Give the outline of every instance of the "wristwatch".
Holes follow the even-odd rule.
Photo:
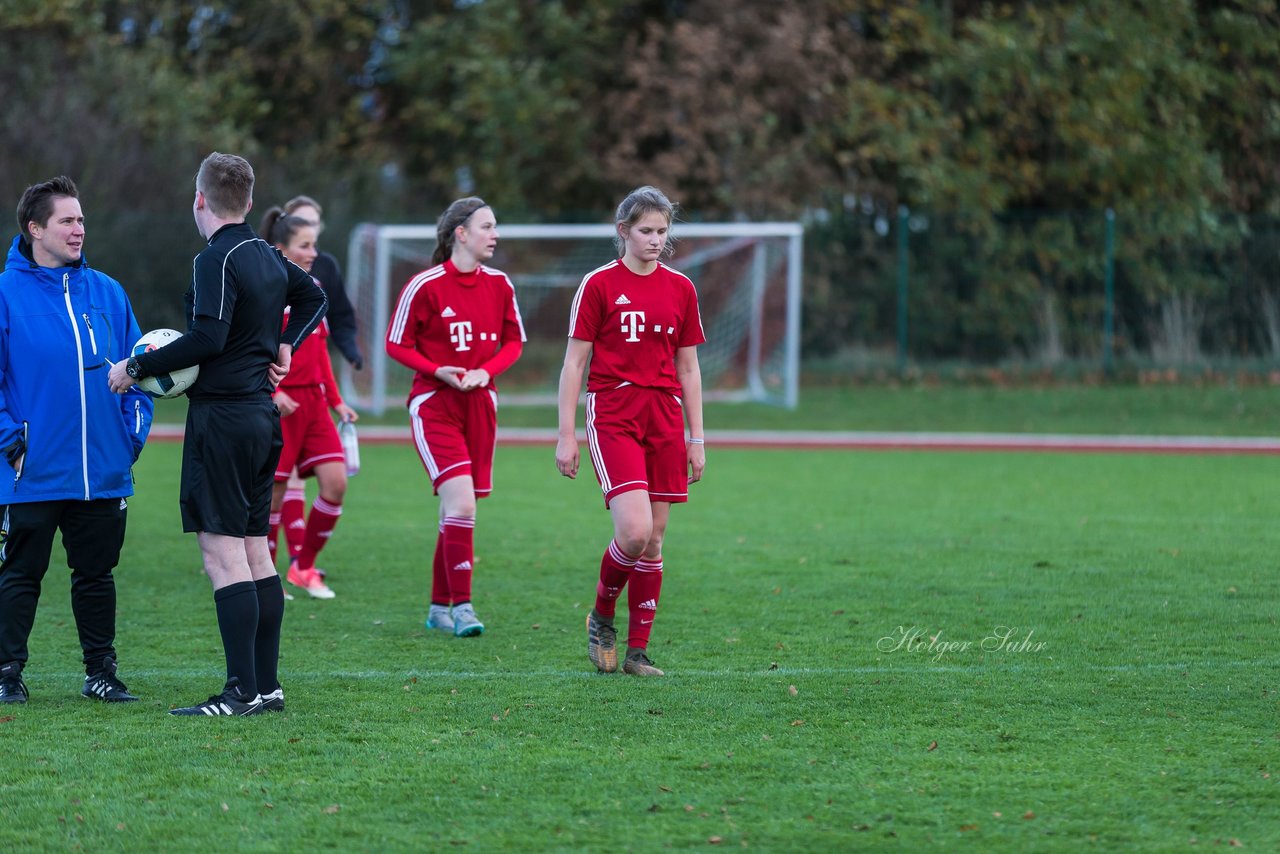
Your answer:
[[[135,380],[141,379],[143,375],[142,369],[138,361],[135,357],[130,357],[126,363],[126,372],[128,376]]]

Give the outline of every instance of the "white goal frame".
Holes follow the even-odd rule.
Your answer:
[[[679,223],[675,232],[677,238],[783,238],[787,241],[785,279],[785,331],[781,346],[780,389],[771,391],[764,375],[766,355],[763,350],[766,275],[764,254],[758,243],[751,267],[751,304],[746,346],[745,388],[733,392],[707,390],[704,395],[709,400],[758,401],[796,408],[799,394],[803,226],[795,222],[767,222],[759,223]],[[348,245],[346,289],[353,305],[359,305],[362,290],[373,288],[372,316],[358,318],[365,331],[360,338],[367,343],[367,369],[371,372],[369,396],[358,395],[351,366],[343,361],[341,375],[344,396],[378,416],[387,410],[388,357],[383,344],[393,299],[404,282],[392,282],[392,241],[409,240],[435,244],[435,225],[383,225],[364,223],[352,230]],[[499,230],[501,239],[572,240],[596,239],[611,242],[617,233],[612,224],[501,224]],[[502,395],[502,405],[554,402],[554,395]],[[366,246],[374,244],[373,261],[369,264]]]

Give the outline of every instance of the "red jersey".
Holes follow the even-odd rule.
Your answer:
[[[705,342],[695,288],[688,277],[661,263],[649,275],[634,274],[620,259],[587,274],[572,302],[569,337],[593,342],[587,385],[588,393],[607,390],[627,383],[667,391],[679,396],[682,392],[676,373],[674,357],[677,349]]]
[[[412,348],[427,361],[416,370],[410,398],[445,386],[434,374],[434,368],[449,364],[465,370],[484,368],[493,377],[510,365],[506,356],[495,360],[495,354],[506,345],[520,343],[509,351],[517,357],[526,338],[512,283],[505,273],[482,265],[470,273],[460,273],[450,259],[441,264],[428,269],[411,278],[401,292],[387,330],[387,344]]]
[[[329,327],[327,319],[322,319],[315,329],[292,354],[289,372],[279,386],[284,389],[307,387],[320,387],[329,405],[335,407],[342,402],[328,351]],[[283,319],[286,326],[290,317],[287,308]]]

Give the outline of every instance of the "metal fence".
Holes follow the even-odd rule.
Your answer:
[[[1115,211],[1009,213],[992,217],[902,209],[887,215],[870,207],[848,206],[816,217],[807,230],[804,335],[806,357],[842,354],[905,371],[914,366],[947,363],[980,365],[1015,364],[1047,368],[1081,366],[1110,373],[1125,365],[1174,366],[1267,363],[1280,358],[1280,220],[1274,217]]]

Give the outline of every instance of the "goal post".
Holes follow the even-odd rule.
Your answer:
[[[706,400],[756,401],[794,408],[798,402],[803,228],[799,223],[678,223],[674,255],[664,262],[690,277],[697,289],[707,343],[698,347]],[[499,379],[503,406],[554,403],[567,334],[571,301],[585,274],[617,257],[611,224],[500,224],[498,250],[487,265],[503,271],[512,279],[528,339],[521,360]],[[367,368],[356,373],[344,361],[340,375],[345,397],[375,415],[404,402],[413,372],[388,358],[383,344],[390,313],[404,283],[429,265],[436,238],[434,225],[382,225],[365,223],[354,228],[349,239],[346,284],[358,317],[358,337]]]

